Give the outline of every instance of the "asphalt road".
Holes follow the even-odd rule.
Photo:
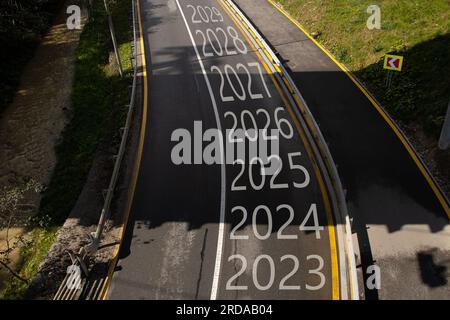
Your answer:
[[[338,168],[342,183],[347,192],[347,200],[355,234],[354,243],[359,245],[358,261],[363,299],[450,299],[450,241],[449,204],[438,189],[429,173],[402,134],[386,115],[381,107],[372,101],[339,66],[336,61],[323,50],[298,26],[267,0],[236,0],[237,3],[286,62],[298,87],[320,127]],[[377,264],[381,273],[381,285],[379,290],[369,290],[364,284],[368,276],[367,267]],[[366,28],[363,20],[361,28]]]
[[[107,295],[109,299],[339,299],[339,266],[337,241],[327,191],[322,187],[323,181],[306,139],[292,117],[286,100],[240,28],[218,0],[140,0],[139,16],[145,53],[148,96],[144,114],[145,129],[137,181],[132,197],[126,233],[121,246],[119,258]],[[249,165],[248,152],[244,163],[206,164],[200,155],[209,142],[198,142],[194,127],[200,132],[212,129],[251,128],[254,120],[258,129],[279,129],[279,160],[275,156],[271,162],[282,170],[262,175],[257,162]],[[192,150],[182,155],[197,164],[174,164],[172,153],[179,142],[171,138],[178,128],[190,133]],[[252,137],[250,133],[244,140],[248,143]],[[265,136],[260,136],[257,141],[265,141]],[[213,155],[222,155],[220,148]]]

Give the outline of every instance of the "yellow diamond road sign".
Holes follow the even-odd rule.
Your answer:
[[[384,69],[386,69],[396,71],[401,71],[402,69],[403,61],[403,57],[401,56],[387,54],[385,57],[384,62]]]

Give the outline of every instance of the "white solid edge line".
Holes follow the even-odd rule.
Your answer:
[[[221,268],[224,234],[225,205],[226,183],[226,179],[224,157],[224,147],[223,140],[220,144],[221,166],[221,187],[220,220],[219,225],[217,247],[214,271],[213,280],[210,298],[212,300],[216,300],[217,296],[218,287]],[[190,38],[203,74],[206,82],[213,106],[217,126],[219,131],[222,132],[222,128],[215,98],[208,78],[204,66],[188,23],[185,17],[184,13],[178,0],[176,1]]]

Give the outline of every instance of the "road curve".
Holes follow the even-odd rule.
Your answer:
[[[231,12],[220,0],[140,0],[138,16],[145,57],[146,85],[142,139],[142,153],[135,186],[130,186],[132,192],[125,235],[122,241],[118,261],[105,298],[114,299],[340,299],[338,246],[329,197],[320,172],[302,128],[294,117],[287,98]],[[271,162],[278,170],[262,175],[260,166],[246,158],[244,162],[207,164],[202,156],[213,137],[201,136],[209,129],[219,129],[223,134],[223,140],[212,154],[220,159],[226,158],[227,128],[277,129],[278,137],[273,137],[279,144],[279,157],[273,157]],[[182,152],[182,158],[191,164],[174,164],[174,149],[181,141],[174,138],[174,132],[191,133],[190,154]],[[250,134],[243,138],[247,146],[252,138]],[[270,135],[258,137],[258,141],[270,140]]]
[[[234,0],[258,28],[275,50],[284,58],[294,80],[319,125],[337,165],[343,186],[345,188],[349,212],[353,219],[354,244],[357,249],[357,261],[362,299],[450,299],[450,281],[447,273],[450,256],[450,203],[439,189],[424,165],[403,134],[382,108],[352,75],[303,28],[272,0]],[[366,271],[373,265],[379,266],[381,282],[378,289],[367,288],[366,284],[370,273]],[[363,21],[360,28],[366,27]]]

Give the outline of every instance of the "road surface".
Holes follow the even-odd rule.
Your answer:
[[[378,104],[374,101],[363,87],[352,78],[338,62],[314,41],[300,25],[274,6],[271,0],[236,0],[236,2],[281,56],[286,60],[296,84],[319,125],[336,163],[347,197],[349,212],[353,219],[354,243],[359,245],[358,261],[363,299],[450,299],[450,241],[449,204],[438,188],[407,140]],[[381,284],[379,290],[368,290],[364,284],[369,274],[365,271],[372,265],[380,266]]]
[[[219,0],[140,0],[138,16],[145,62],[144,115],[136,186],[132,186],[126,232],[121,247],[118,262],[106,295],[110,299],[340,299],[340,269],[346,263],[338,258],[339,251],[328,192],[308,141],[278,83],[267,71],[267,67],[227,7]],[[268,163],[278,169],[263,175],[259,160],[253,160],[247,151],[244,161],[207,164],[201,153],[207,153],[208,137],[201,137],[209,129],[219,129],[225,142],[211,154],[220,160],[229,138],[226,131],[233,128],[277,129],[280,135],[274,136],[269,132],[258,136],[258,141],[275,141],[279,143],[279,157],[273,156]],[[179,154],[173,150],[181,141],[180,132],[190,134],[190,147]],[[243,139],[247,147],[254,138],[250,130]],[[184,164],[178,164],[179,158],[184,158]]]

